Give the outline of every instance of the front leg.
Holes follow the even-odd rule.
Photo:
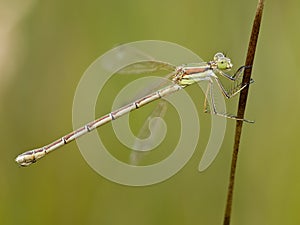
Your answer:
[[[237,94],[242,90],[248,85],[254,82],[255,81],[251,80],[250,83],[243,84],[242,82],[238,83],[237,81],[234,81],[234,86],[228,90],[226,90],[226,89],[221,82],[218,77],[214,77],[214,78],[223,94],[227,99],[231,98]]]
[[[226,78],[231,80],[234,81],[238,79],[244,70],[245,69],[253,67],[251,66],[242,66],[231,76],[223,71],[222,70],[218,70],[218,73]]]

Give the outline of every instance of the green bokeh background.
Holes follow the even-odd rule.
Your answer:
[[[83,159],[74,142],[63,147],[62,151],[54,153],[39,163],[27,168],[19,168],[14,161],[15,156],[26,150],[42,146],[72,130],[72,105],[75,89],[86,68],[99,56],[118,44],[141,40],[155,39],[173,42],[189,48],[207,61],[217,51],[224,51],[231,57],[236,68],[244,62],[252,24],[257,2],[232,0],[226,1],[216,0],[210,1],[196,0],[139,1],[135,0],[123,1],[69,1],[8,0],[0,2],[0,132],[1,136],[0,147],[1,154],[0,173],[0,224],[6,225],[65,224],[122,224],[126,225],[207,224],[222,224],[227,188],[235,122],[228,121],[227,131],[221,151],[212,166],[202,174],[196,170],[204,149],[201,144],[188,164],[177,174],[165,182],[147,187],[129,187],[110,182],[93,171]],[[276,224],[300,225],[300,201],[299,148],[300,106],[299,77],[297,65],[300,55],[300,16],[299,12],[300,2],[295,0],[273,0],[266,3],[253,71],[255,82],[251,87],[247,110],[247,118],[256,120],[255,125],[244,125],[233,206],[232,224]],[[122,149],[117,149],[110,124],[99,129],[103,134],[108,147],[118,154]],[[104,107],[96,110],[100,115],[108,112],[114,97],[105,94],[98,99]],[[137,130],[142,123],[141,114],[137,115],[133,130]],[[107,88],[114,90],[121,85],[113,81]],[[209,129],[205,121],[201,131],[204,137]],[[228,107],[235,112],[236,98]],[[203,96],[196,103],[200,108],[203,101]],[[208,117],[199,110],[199,116]]]

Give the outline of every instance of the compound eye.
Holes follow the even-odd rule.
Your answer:
[[[214,59],[215,61],[219,61],[217,60],[221,59],[225,57],[223,53],[219,52],[215,54]]]

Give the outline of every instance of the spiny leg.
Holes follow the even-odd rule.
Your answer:
[[[218,78],[216,78],[219,86],[221,89],[225,97],[230,98],[234,96],[238,93],[248,85],[248,83],[245,84],[242,83],[242,79],[240,82],[239,79],[244,69],[250,68],[253,66],[242,66],[234,73],[235,74],[231,76],[227,74],[223,71],[221,70],[215,71],[226,78],[232,80],[230,81],[234,81],[233,86],[233,88],[226,90]],[[251,78],[250,82],[249,83],[250,84],[254,82],[255,81]]]
[[[254,121],[249,120],[241,118],[238,118],[237,116],[225,113],[219,113],[217,110],[215,102],[213,95],[213,81],[211,80],[209,80],[209,82],[208,86],[210,102],[212,110],[212,113],[216,115],[231,119],[238,120],[239,120],[250,123],[254,123]],[[223,90],[226,90],[225,89],[222,85],[220,86],[221,83],[218,82],[218,85],[221,89],[224,95]],[[205,100],[205,108],[206,106],[206,98]],[[217,79],[216,79],[217,81],[219,80]]]
[[[204,107],[204,113],[210,113],[209,107],[207,103],[208,99],[209,92],[210,86],[210,84],[208,84],[207,87],[205,94]]]
[[[242,90],[248,85],[248,83],[244,84],[241,82],[237,82],[239,83],[234,82],[234,86],[228,90],[227,91],[221,82],[218,77],[214,77],[214,78],[216,81],[223,94],[227,99],[231,98],[237,94]],[[250,84],[252,83],[250,80]]]
[[[242,73],[244,70],[245,69],[253,67],[251,66],[242,66],[234,73],[235,74],[231,76],[227,74],[223,71],[219,70],[217,71],[218,73],[226,78],[232,80],[230,81],[234,81],[233,86],[228,92],[227,90],[228,95],[227,93],[226,95],[224,91],[224,95],[228,98],[232,97],[238,93],[248,85],[248,83],[245,84],[242,83],[242,81],[239,81],[239,77],[240,78]],[[249,83],[250,84],[254,82],[255,81],[251,78],[250,82]],[[221,85],[223,90],[225,90],[223,86],[224,85]],[[218,81],[220,87],[220,82],[218,79]]]

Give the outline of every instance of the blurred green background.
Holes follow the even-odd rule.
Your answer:
[[[165,182],[145,187],[129,187],[110,182],[93,171],[83,159],[74,142],[31,167],[21,168],[14,162],[14,158],[23,151],[42,146],[72,130],[72,105],[75,89],[86,68],[99,56],[118,44],[141,40],[155,39],[174,42],[188,48],[197,53],[205,60],[209,60],[216,51],[225,51],[231,58],[236,68],[244,62],[257,1],[236,0],[222,1],[187,0],[145,1],[132,0],[126,1],[71,1],[5,0],[0,2],[0,131],[1,136],[0,149],[1,153],[0,174],[0,224],[6,225],[25,224],[92,224],[156,225],[177,224],[222,224],[226,198],[235,122],[228,120],[227,133],[220,153],[210,168],[203,173],[196,171],[204,148],[201,144],[188,164],[177,174]],[[244,124],[233,205],[232,224],[287,224],[292,225],[300,224],[300,191],[299,161],[300,155],[298,138],[300,107],[299,77],[297,64],[300,57],[299,0],[275,0],[266,2],[253,70],[255,82],[251,87],[246,117],[257,121],[254,125]],[[115,152],[124,150],[116,148],[111,126],[107,125],[98,131],[106,134],[105,141]],[[98,110],[100,115],[109,111],[112,100],[107,94],[99,97],[106,108]],[[200,97],[199,106],[199,116],[209,117],[202,113],[203,96]],[[200,132],[205,136],[209,128],[205,122]],[[231,112],[236,110],[236,98],[230,106]]]

